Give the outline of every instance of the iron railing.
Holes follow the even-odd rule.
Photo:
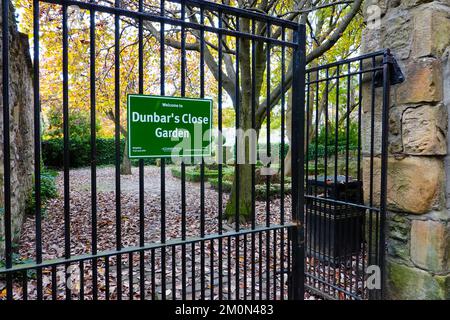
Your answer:
[[[252,164],[252,214],[250,223],[241,224],[239,209],[237,205],[233,231],[224,231],[223,165],[218,165],[219,186],[217,198],[206,200],[218,203],[217,212],[208,212],[205,203],[207,192],[205,185],[205,161],[200,161],[201,179],[198,188],[186,183],[185,174],[186,164],[181,164],[181,200],[179,213],[168,212],[166,203],[174,201],[166,196],[166,160],[162,158],[160,164],[160,195],[156,199],[160,204],[158,223],[151,226],[158,235],[158,241],[148,238],[146,220],[151,213],[146,210],[145,173],[144,160],[139,161],[139,181],[135,220],[139,225],[139,231],[131,241],[124,242],[123,220],[134,208],[123,209],[120,167],[121,80],[120,75],[121,25],[126,17],[137,21],[138,68],[139,78],[138,93],[144,93],[146,85],[144,77],[144,39],[148,34],[143,25],[148,22],[156,23],[160,38],[160,52],[155,52],[160,61],[158,94],[166,95],[167,44],[165,38],[167,27],[178,28],[181,56],[179,75],[181,96],[187,96],[187,35],[198,37],[200,45],[198,60],[200,97],[205,97],[205,67],[206,33],[217,38],[217,68],[222,71],[225,52],[224,36],[235,38],[234,50],[239,54],[239,39],[247,39],[251,45],[252,97],[252,124],[255,129],[255,112],[260,103],[256,98],[255,72],[256,68],[255,50],[258,43],[263,43],[267,54],[266,73],[267,99],[275,85],[281,86],[282,95],[280,100],[282,131],[285,132],[285,94],[287,90],[287,56],[293,56],[294,80],[293,127],[301,127],[304,115],[305,28],[295,23],[251,11],[200,0],[161,0],[159,9],[147,10],[142,0],[125,3],[117,0],[112,5],[109,1],[33,0],[34,122],[35,195],[34,226],[34,252],[25,258],[32,259],[31,263],[14,263],[13,256],[10,177],[11,170],[9,161],[4,160],[4,183],[5,267],[0,269],[0,281],[4,281],[7,299],[167,299],[303,299],[304,267],[302,222],[303,218],[303,151],[303,130],[295,130],[291,146],[293,150],[292,207],[286,203],[284,168],[281,162],[280,210],[271,211],[270,178],[266,180],[267,194],[263,214],[256,208],[255,187],[255,173],[256,165]],[[43,4],[61,10],[62,44],[54,43],[62,49],[62,82],[53,84],[62,87],[62,101],[64,148],[64,164],[61,176],[63,189],[63,209],[55,213],[63,217],[63,243],[58,244],[61,252],[56,259],[46,259],[49,245],[43,242],[43,235],[53,232],[44,222],[41,194],[41,101],[45,98],[39,87],[44,80],[41,74],[40,29],[45,21],[40,18],[40,8]],[[85,194],[86,205],[90,205],[90,219],[82,223],[90,225],[90,235],[84,239],[87,249],[76,253],[72,211],[78,204],[73,202],[73,185],[70,167],[69,111],[71,107],[69,96],[70,68],[69,53],[71,41],[68,25],[68,6],[76,6],[89,16],[89,62],[91,138],[90,198]],[[102,235],[99,225],[104,217],[99,217],[99,193],[95,126],[98,115],[96,86],[99,80],[96,76],[97,65],[96,20],[97,15],[109,15],[114,21],[114,43],[115,187],[115,212],[107,212],[108,216],[114,215],[114,245],[110,248],[98,240]],[[3,0],[3,46],[3,145],[4,159],[9,159],[10,142],[9,135],[10,102],[8,32],[9,0]],[[219,71],[217,77],[218,129],[222,130],[223,86],[223,72]],[[281,54],[281,81],[271,74],[271,56],[277,49]],[[186,194],[195,192],[199,198],[200,206],[194,210],[186,200]],[[251,32],[240,31],[239,22],[244,18],[250,20]],[[266,111],[267,146],[270,146],[270,110]],[[74,270],[78,270],[79,289],[70,285]],[[169,5],[176,7],[176,15],[167,15],[164,8]],[[177,224],[166,219],[168,215],[179,215]],[[266,25],[266,34],[256,33],[257,28]],[[235,71],[242,69],[239,59],[235,59]],[[207,232],[207,223],[214,225],[214,232]],[[235,72],[236,83],[240,84],[240,72]],[[235,27],[224,23],[225,18],[234,22]],[[174,236],[166,235],[169,228],[176,231]],[[239,115],[239,98],[234,108]],[[243,94],[236,85],[236,96]],[[236,127],[240,128],[239,117],[236,117]],[[282,133],[282,151],[286,142]],[[192,220],[199,228],[191,228]]]
[[[306,287],[312,292],[328,299],[355,299],[382,298],[384,282],[385,229],[387,170],[389,91],[391,79],[396,83],[401,82],[402,75],[396,75],[393,68],[395,61],[388,50],[384,50],[307,70],[306,77],[306,130],[307,134],[306,141],[307,148],[312,148],[313,157],[306,162],[306,210],[305,214],[306,234]],[[368,275],[374,275],[378,282],[378,287],[367,286]],[[325,154],[320,156],[317,152],[320,142],[324,145]],[[343,152],[338,152],[339,146],[344,146]]]

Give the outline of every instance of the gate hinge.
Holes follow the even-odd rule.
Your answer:
[[[393,55],[391,53],[389,49],[387,49],[384,54],[382,65],[388,64],[392,67],[388,70],[390,70],[390,84],[393,85],[399,84],[404,82],[405,81],[405,77],[397,61]],[[382,87],[383,85],[383,72],[381,71],[377,71],[375,77],[375,87]]]

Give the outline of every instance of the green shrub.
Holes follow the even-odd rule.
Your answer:
[[[266,188],[267,188],[265,184],[257,184],[255,187],[255,192],[256,200],[265,200],[267,196],[267,192]],[[269,198],[278,198],[281,193],[281,186],[278,182],[278,184],[270,184],[269,193]],[[233,182],[226,180],[222,180],[222,191],[226,193],[230,193],[233,187]],[[207,180],[216,191],[219,187],[219,183],[218,178],[211,178]],[[285,184],[284,190],[284,194],[286,195],[291,193],[291,184]]]
[[[75,138],[70,140],[69,149],[69,164],[71,168],[86,167],[91,165],[91,148],[89,139]],[[63,138],[54,138],[42,141],[42,155],[45,166],[56,168],[62,168],[64,164],[64,143]],[[114,138],[96,138],[96,159],[96,163],[98,166],[115,164],[115,153],[116,147]],[[148,158],[143,160],[145,165],[156,165],[157,158]],[[123,152],[125,144],[125,139],[121,139],[120,144],[120,162],[122,162]],[[140,160],[133,159],[131,165],[138,166]],[[171,159],[166,159],[167,164],[171,163]]]
[[[185,172],[185,175],[186,181],[195,182],[200,182],[201,180],[201,173],[199,168],[187,168]],[[218,174],[219,173],[215,170],[209,170],[205,168],[204,177],[205,181],[207,181],[211,178],[217,178]],[[178,167],[173,167],[175,168],[171,168],[171,172],[174,177],[182,179],[181,178],[181,169]]]
[[[54,170],[43,169],[41,173],[41,178],[40,191],[42,207],[43,212],[45,213],[45,203],[49,200],[57,197],[58,193],[56,184],[56,180],[57,172],[53,171]],[[26,207],[26,214],[33,214],[35,209],[36,203],[36,195],[34,185],[32,192],[27,200]]]

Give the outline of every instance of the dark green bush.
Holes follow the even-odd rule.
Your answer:
[[[45,213],[45,203],[49,200],[57,197],[58,193],[56,184],[56,180],[57,172],[47,169],[43,169],[41,173],[41,181],[40,188],[41,202],[43,206],[43,210]],[[36,202],[35,201],[35,189],[34,186],[32,192],[27,200],[26,207],[26,214],[33,214],[35,209]]]
[[[201,174],[199,169],[193,168],[187,168],[185,172],[185,176],[187,181],[196,182],[200,182],[201,180]],[[210,179],[208,178],[215,178],[218,176],[218,172],[216,171],[205,170],[204,176],[205,180],[205,181]],[[171,169],[171,171],[172,175],[177,178],[181,178],[181,169],[177,167],[175,167]]]
[[[71,168],[85,167],[91,165],[91,151],[90,140],[75,138],[70,140],[69,149],[69,164]],[[62,168],[64,163],[64,145],[63,138],[55,138],[51,139],[45,140],[42,143],[42,155],[45,166],[56,168]],[[97,138],[96,142],[97,154],[96,152],[97,159],[96,164],[100,166],[103,165],[111,165],[115,164],[115,138]],[[149,165],[155,165],[157,160],[156,158],[149,158],[144,160],[144,164]],[[120,150],[121,162],[123,155],[123,151],[125,143],[125,139],[121,139],[120,144]],[[134,166],[138,166],[139,160],[133,160],[132,163]],[[170,159],[166,159],[166,163],[170,165]]]

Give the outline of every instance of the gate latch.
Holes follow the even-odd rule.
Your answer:
[[[404,82],[405,81],[405,77],[397,61],[393,55],[391,53],[389,49],[387,49],[384,55],[383,60],[380,65],[389,64],[391,65],[390,72],[390,84],[393,85],[399,84]],[[384,86],[383,85],[383,72],[384,71],[380,70],[376,72],[375,77],[375,86],[376,88]]]

